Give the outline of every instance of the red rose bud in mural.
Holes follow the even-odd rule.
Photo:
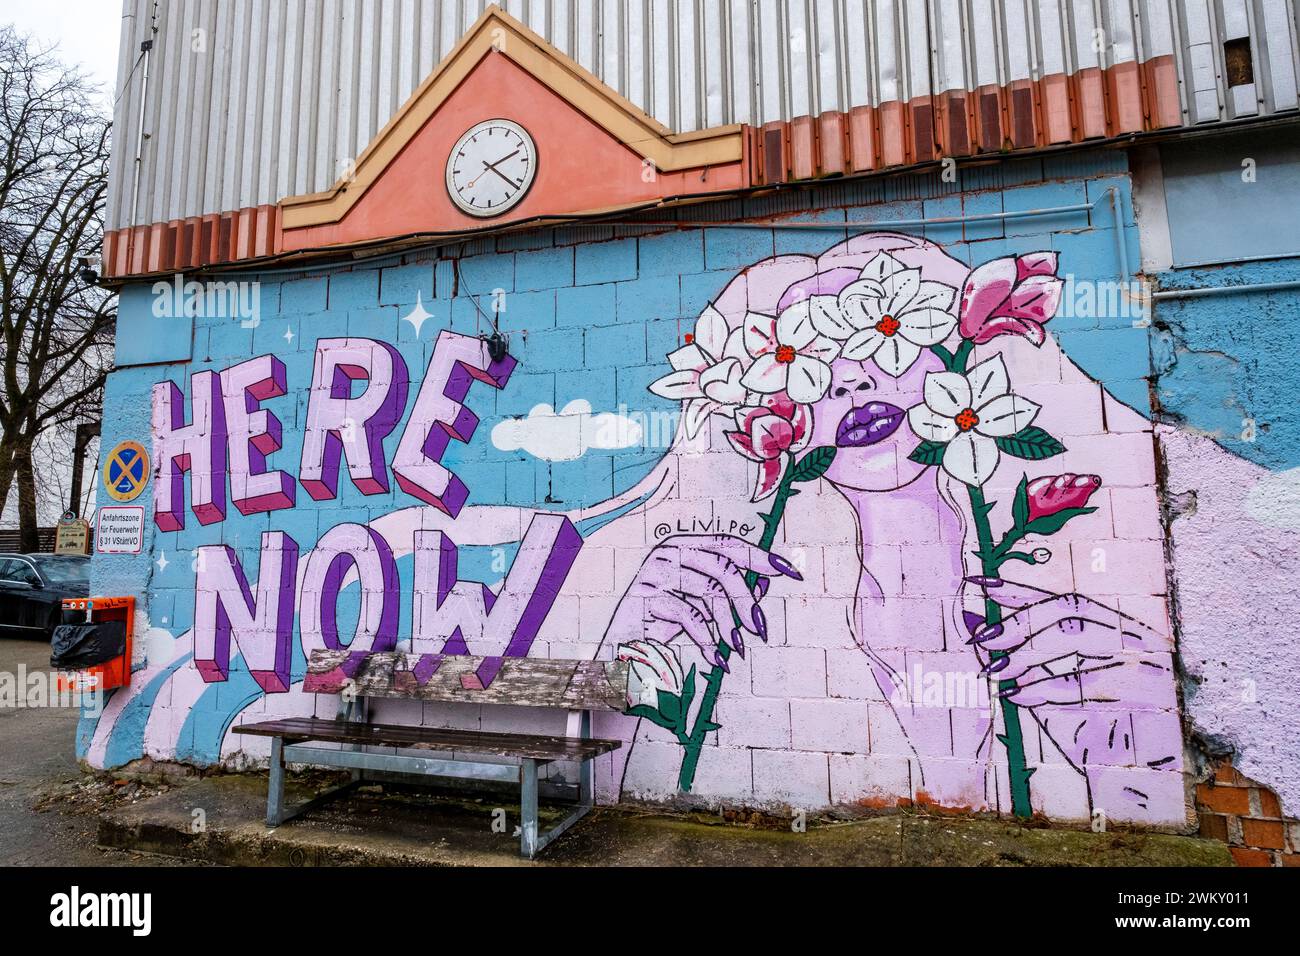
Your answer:
[[[747,458],[760,463],[760,472],[752,500],[758,501],[773,493],[778,486],[790,453],[800,451],[807,442],[812,418],[807,407],[793,402],[784,392],[763,396],[760,406],[743,406],[735,413],[739,430],[725,433],[734,448]]]
[[[1054,316],[1059,305],[1063,283],[1056,275],[1058,258],[1055,252],[1038,252],[1027,255],[995,259],[978,267],[970,273],[962,289],[960,308],[960,335],[980,345],[1002,335],[1019,335],[1039,347],[1045,339],[1043,325]]]
[[[1069,509],[1085,507],[1091,496],[1102,486],[1102,479],[1095,475],[1077,475],[1068,473],[1057,476],[1045,476],[1034,479],[1027,487],[1029,522]]]

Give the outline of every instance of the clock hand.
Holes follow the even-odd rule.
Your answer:
[[[521,150],[517,149],[511,153],[490,164],[485,161],[481,161],[485,167],[483,172],[466,184],[466,188],[472,188],[483,175],[490,170],[503,178],[513,186],[517,187],[518,184],[510,180],[501,173],[495,167],[518,154]]]
[[[487,169],[494,173],[505,181],[513,188],[518,188],[520,184],[512,180],[503,173],[498,170],[494,165],[490,166],[487,166]]]

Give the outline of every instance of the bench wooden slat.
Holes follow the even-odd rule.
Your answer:
[[[455,730],[308,718],[289,718],[235,726],[231,729],[238,733],[282,738],[290,742],[316,741],[443,751],[457,751],[495,756],[525,758],[543,761],[561,760],[566,761],[588,760],[619,748],[622,742],[616,740]]]
[[[620,661],[584,661],[462,655],[382,653],[312,650],[302,690],[309,693],[341,693],[350,686],[359,696],[467,703],[554,707],[576,710],[625,710],[628,664]]]

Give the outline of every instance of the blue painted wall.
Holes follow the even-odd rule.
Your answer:
[[[268,463],[296,475],[316,339],[349,335],[394,342],[412,372],[412,395],[442,328],[473,336],[489,331],[494,300],[503,293],[500,327],[520,364],[503,391],[475,385],[468,404],[482,420],[470,444],[452,443],[443,461],[470,487],[470,502],[569,509],[602,501],[634,485],[663,453],[652,446],[593,451],[573,462],[549,462],[492,446],[492,426],[544,403],[558,409],[574,399],[588,400],[594,412],[675,412],[678,406],[647,393],[648,384],[665,373],[664,355],[683,343],[697,316],[742,268],[777,253],[817,254],[866,229],[846,223],[866,221],[931,239],[968,264],[1050,248],[1061,253],[1062,270],[1081,280],[1114,280],[1137,271],[1139,247],[1124,152],[1098,151],[963,170],[958,184],[931,175],[824,185],[800,192],[700,207],[683,214],[706,220],[786,217],[830,224],[827,230],[693,228],[618,239],[598,227],[476,242],[454,261],[446,251],[358,267],[287,275],[240,276],[260,281],[261,314],[255,328],[230,318],[194,318],[187,361],[175,361],[182,321],[153,317],[148,286],[130,286],[121,297],[120,333],[131,337],[106,388],[103,447],[128,438],[150,445],[150,392],[155,383],[171,380],[188,399],[190,374],[203,370],[219,371],[255,355],[274,354],[286,364],[290,394],[264,402],[284,426],[284,447]],[[194,606],[194,555],[199,546],[222,543],[235,550],[251,580],[256,574],[262,532],[284,530],[307,552],[328,528],[343,522],[367,522],[417,502],[402,492],[364,497],[344,476],[334,501],[315,502],[299,487],[296,509],[244,517],[231,506],[224,522],[205,527],[188,515],[184,531],[163,533],[148,519],[144,552],[138,556],[97,556],[92,563],[92,593],[139,595],[150,625],[176,636],[191,628]],[[1120,400],[1149,415],[1147,376],[1151,373],[1148,332],[1125,316],[1059,316],[1050,327],[1069,356]],[[207,764],[217,759],[222,736],[233,717],[259,695],[237,661],[228,683],[212,685],[197,704],[176,746],[175,757]],[[1094,210],[998,222],[897,229],[895,221],[1074,205],[1096,202]],[[153,703],[146,693],[116,723],[107,763],[120,764],[141,755],[143,724]],[[491,554],[461,549],[461,578],[495,580]],[[1125,241],[1120,242],[1108,195],[1117,189]],[[432,317],[420,328],[405,320],[418,301]],[[358,608],[342,601],[340,627],[346,634]],[[402,602],[400,633],[410,633],[410,602]],[[385,441],[389,461],[406,420]],[[80,736],[84,748],[94,728],[87,722]],[[1121,244],[1127,248],[1127,270],[1117,261]],[[409,557],[398,568],[410,581]]]
[[[1300,425],[1293,410],[1293,394],[1300,381],[1300,354],[1290,346],[1300,314],[1300,288],[1267,292],[1249,291],[1161,302],[1156,312],[1157,322],[1153,341],[1160,412],[1164,418],[1212,436],[1223,447],[1244,458],[1275,471],[1300,466]],[[1156,276],[1161,290],[1180,290],[1300,281],[1300,257],[1171,271]]]

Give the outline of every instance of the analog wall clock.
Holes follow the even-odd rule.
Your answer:
[[[457,207],[469,215],[486,218],[502,214],[520,202],[528,192],[536,175],[537,159],[536,145],[527,131],[517,123],[503,119],[490,119],[473,126],[457,141],[448,158],[446,169],[446,183],[449,195]]]

